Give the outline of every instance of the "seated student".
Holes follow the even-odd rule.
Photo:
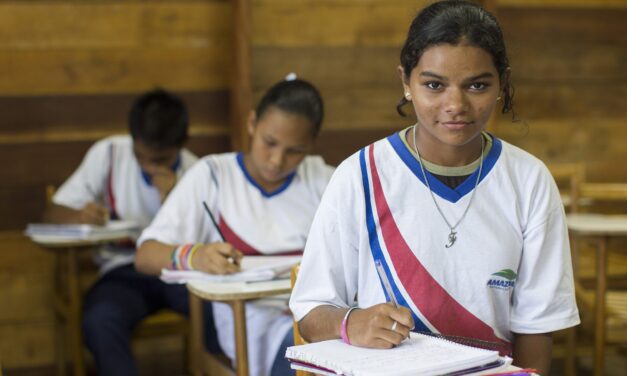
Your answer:
[[[188,138],[188,114],[182,100],[164,90],[155,90],[144,94],[135,100],[129,115],[130,136],[112,136],[99,141],[91,147],[78,169],[57,191],[44,216],[47,221],[57,223],[82,223],[102,225],[109,219],[131,220],[145,228],[157,212],[162,202],[182,175],[198,159],[182,146]],[[102,276],[87,294],[84,301],[82,325],[86,344],[94,356],[99,375],[132,375],[137,374],[130,347],[130,337],[133,329],[140,320],[161,308],[167,307],[184,314],[189,312],[185,286],[167,285],[155,277],[138,273],[133,266],[135,246],[129,243],[106,246],[97,253],[96,260],[100,265]],[[214,327],[208,326],[208,347],[214,351],[219,351]],[[205,309],[208,320],[212,321],[211,306]]]
[[[411,102],[418,123],[368,146],[344,161],[338,168],[325,193],[312,225],[297,281],[289,304],[305,340],[312,341],[341,338],[346,342],[361,347],[390,348],[405,340],[411,329],[490,341],[504,353],[513,353],[514,365],[537,368],[542,375],[548,373],[551,358],[552,332],[579,324],[563,205],[548,168],[530,154],[484,131],[492,112],[501,99],[503,113],[512,109],[510,70],[501,30],[494,16],[475,4],[463,1],[439,1],[423,9],[412,22],[401,56],[400,75],[405,95],[398,107]],[[380,261],[401,307],[390,305],[374,261]]]
[[[317,89],[304,80],[297,79],[278,82],[263,96],[256,110],[251,112],[248,121],[248,131],[251,138],[250,149],[244,153],[229,153],[206,156],[191,169],[173,191],[152,223],[141,235],[136,263],[138,270],[156,275],[164,268],[172,267],[173,259],[180,265],[215,274],[231,273],[238,270],[237,263],[229,263],[229,258],[239,259],[243,255],[274,255],[302,250],[316,208],[333,170],[319,156],[306,156],[311,152],[322,122],[323,104]],[[250,374],[258,376],[290,374],[289,365],[284,360],[284,349],[292,340],[291,327],[292,319],[284,307],[266,305],[260,300],[246,305],[247,327]],[[215,321],[221,347],[234,362],[235,356],[233,316],[229,305],[214,302]],[[206,202],[226,239],[222,240],[204,207]]]

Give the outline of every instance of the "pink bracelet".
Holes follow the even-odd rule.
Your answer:
[[[351,345],[351,343],[348,337],[347,327],[348,321],[349,316],[352,311],[353,310],[357,308],[358,307],[352,307],[351,306],[345,314],[345,315],[341,324],[341,328],[340,332],[341,338],[343,342],[349,345]]]

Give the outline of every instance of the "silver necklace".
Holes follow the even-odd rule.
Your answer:
[[[417,147],[416,138],[416,131],[417,123],[413,127],[413,142],[414,150],[419,158],[420,166],[425,183],[428,188],[433,201],[440,215],[450,229],[450,232],[448,236],[448,242],[445,246],[445,248],[449,248],[453,246],[457,239],[457,233],[455,230],[464,218],[469,210],[481,176],[483,163],[484,145],[483,135],[481,135],[481,152],[479,169],[474,188],[473,188],[467,207],[457,222],[452,226],[444,214],[437,201],[428,181],[423,165],[423,161]]]

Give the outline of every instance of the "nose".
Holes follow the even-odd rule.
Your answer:
[[[273,151],[270,157],[270,164],[273,169],[279,170],[282,168],[285,158],[285,152],[281,150],[277,150]]]
[[[450,88],[445,98],[445,109],[447,113],[452,114],[464,113],[467,109],[468,103],[465,92],[458,88]]]

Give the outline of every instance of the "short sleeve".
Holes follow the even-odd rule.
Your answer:
[[[576,304],[571,257],[564,211],[557,189],[550,176],[545,176],[539,184],[544,186],[541,192],[547,192],[548,204],[538,205],[531,217],[528,228],[523,231],[523,251],[517,279],[512,299],[511,331],[517,333],[537,333],[550,332],[574,326],[580,322]]]
[[[357,289],[356,285],[358,270],[358,239],[353,221],[347,213],[354,213],[355,209],[352,204],[355,194],[355,185],[351,183],[351,165],[338,168],[329,183],[313,220],[308,237],[298,277],[290,299],[290,308],[296,320],[300,321],[308,312],[320,305],[331,305],[339,307],[348,307],[352,303]]]
[[[79,166],[57,191],[53,198],[53,203],[78,210],[82,208],[89,202],[100,201],[102,202],[105,190],[106,181],[109,171],[111,161],[110,152],[111,154],[112,141],[106,139],[97,142],[90,148]]]

